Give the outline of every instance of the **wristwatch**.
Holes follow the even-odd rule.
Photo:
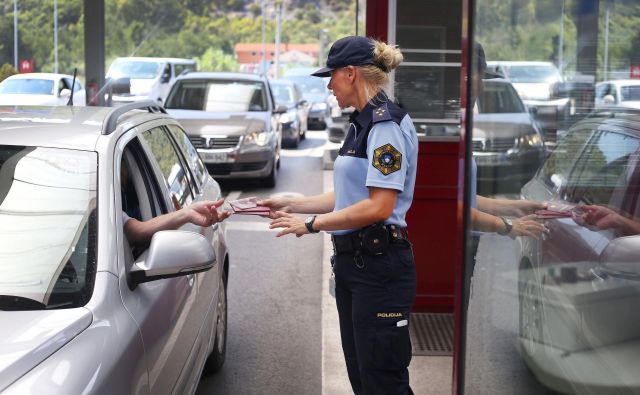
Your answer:
[[[312,216],[308,216],[305,220],[305,225],[309,233],[319,233],[319,230],[315,230],[313,227],[314,222],[317,216],[315,215],[310,215]]]
[[[498,231],[497,233],[501,235],[508,235],[511,233],[513,226],[512,222],[511,220],[504,217],[499,217],[503,222],[505,226],[505,230],[503,231]]]

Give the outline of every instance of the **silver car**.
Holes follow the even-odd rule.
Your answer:
[[[545,146],[537,123],[526,109],[511,83],[503,79],[486,79],[484,83],[484,88],[477,101],[477,113],[474,113],[473,136],[473,153],[477,166],[478,192],[483,195],[516,191],[533,176],[543,162],[546,154]]]
[[[279,167],[282,136],[278,124],[278,115],[287,112],[286,106],[276,107],[268,80],[263,76],[239,73],[203,72],[194,72],[179,77],[167,97],[166,106],[170,114],[183,124],[192,142],[198,150],[209,172],[218,179],[223,178],[259,178],[264,186],[271,187],[275,186]]]
[[[180,125],[153,102],[128,104],[114,109],[90,107],[0,107],[0,291],[0,393],[5,394],[193,394],[203,370],[215,371],[223,365],[226,346],[226,287],[229,265],[224,223],[204,228],[188,225],[174,231],[156,232],[148,248],[131,248],[123,232],[123,213],[145,220],[195,201],[220,198],[220,186],[211,178]]]
[[[548,201],[549,211],[542,216],[548,231],[542,238],[521,237],[518,264],[520,343],[523,358],[538,380],[549,387],[564,394],[640,394],[640,370],[634,362],[640,352],[640,324],[633,318],[640,303],[640,167],[640,114],[623,108],[595,112],[589,117],[575,124],[551,154],[535,177],[522,188],[522,197],[528,200]],[[595,210],[605,214],[597,220],[588,220],[584,213]]]

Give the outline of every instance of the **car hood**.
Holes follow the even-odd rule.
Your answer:
[[[269,124],[269,113],[265,112],[239,113],[213,113],[204,111],[192,110],[167,110],[170,115],[179,121],[189,135],[206,135],[237,136],[244,135],[253,132],[258,132],[266,130]]]
[[[320,102],[326,102],[327,98],[327,94],[325,93],[306,93],[305,95],[304,93],[304,97],[309,103]]]
[[[620,105],[620,107],[623,107],[636,109],[640,109],[640,101],[622,101]]]
[[[146,95],[150,93],[155,82],[155,79],[130,79],[130,91],[131,95],[135,95],[138,96],[142,95]]]
[[[518,137],[528,134],[536,133],[532,123],[529,113],[486,113],[484,114],[473,114],[473,121],[474,125],[473,134],[474,139],[482,138],[487,139]]]
[[[91,312],[85,308],[68,309],[44,311],[0,311],[1,322],[0,329],[0,392],[36,366],[78,335],[91,324],[93,317]]]
[[[58,103],[57,97],[53,95],[46,95],[24,94],[2,94],[0,97],[0,105],[57,105]]]
[[[513,83],[514,88],[515,88],[519,95],[523,100],[533,99],[534,100],[548,100],[550,97],[550,83]]]

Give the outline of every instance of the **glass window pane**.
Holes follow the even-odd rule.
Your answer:
[[[470,179],[478,190],[467,241],[470,252],[466,262],[466,305],[464,393],[469,394],[565,394],[640,393],[640,370],[632,360],[640,350],[640,323],[629,319],[640,300],[640,106],[640,55],[637,50],[640,37],[640,2],[623,0],[521,1],[476,0],[475,5],[474,36],[485,55],[487,70],[482,70],[477,44],[472,44],[474,56],[472,63],[474,92],[469,99],[474,104],[472,132],[473,158],[477,166],[477,179]]]
[[[175,209],[177,210],[191,203],[193,199],[188,177],[187,172],[183,167],[176,151],[165,131],[159,128],[154,128],[143,133],[144,137],[151,149],[155,158],[159,165],[170,193],[170,197]]]
[[[17,310],[71,308],[85,305],[91,297],[95,275],[97,234],[96,225],[97,153],[90,152],[40,147],[0,146],[0,186],[0,310]]]
[[[208,175],[206,168],[198,154],[197,151],[190,141],[185,132],[180,128],[174,125],[169,125],[170,130],[183,153],[194,176],[199,186],[203,185]]]

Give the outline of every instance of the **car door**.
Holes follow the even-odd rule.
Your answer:
[[[197,151],[193,146],[185,132],[178,125],[168,125],[168,129],[179,151],[189,173],[194,193],[194,201],[209,200],[217,200],[222,196],[219,187],[213,183],[203,163],[199,157]],[[210,270],[196,274],[197,293],[196,314],[202,318],[203,324],[215,322],[215,307],[217,303],[219,282],[221,281],[222,265],[218,265]],[[224,259],[225,252],[220,243],[221,224],[215,224],[211,227],[202,228],[189,224],[185,228],[203,234],[211,243],[215,250],[218,261]]]
[[[196,341],[201,320],[195,307],[197,300],[197,292],[195,284],[195,274],[140,284],[133,290],[127,288],[122,290],[124,303],[139,326],[144,345],[149,379],[150,393],[155,394],[181,393],[184,383],[178,382],[184,370],[193,366]],[[137,201],[140,214],[143,220],[174,210],[181,205],[191,204],[192,194],[185,170],[165,130],[161,127],[154,127],[141,133],[142,137],[134,139],[124,151],[123,160],[128,166],[130,173],[130,181],[135,190],[136,199],[127,199],[127,202]],[[135,261],[144,260],[147,252],[136,249]]]
[[[574,164],[562,194],[566,202],[572,205],[598,205],[607,207],[617,211],[621,209],[625,200],[629,175],[633,168],[633,162],[637,160],[637,152],[640,146],[638,139],[627,134],[610,130],[599,130],[589,142],[582,154]],[[597,262],[601,252],[616,235],[612,230],[586,227],[581,224],[579,217],[550,220],[548,226],[550,233],[544,245],[545,259],[548,264],[562,264],[578,262]]]

